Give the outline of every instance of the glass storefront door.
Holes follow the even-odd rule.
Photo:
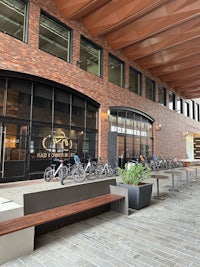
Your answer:
[[[24,177],[25,176],[27,152],[27,125],[11,123],[0,123],[0,158],[1,162],[0,167],[1,174],[0,178]]]

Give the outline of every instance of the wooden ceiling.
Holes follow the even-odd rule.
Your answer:
[[[200,0],[66,0],[54,0],[57,7],[62,14],[67,18],[73,20],[81,20],[90,34],[94,37],[99,36],[104,38],[113,51],[119,50],[131,61],[135,62],[143,69],[147,71],[162,82],[167,85],[178,95],[187,99],[200,98]]]

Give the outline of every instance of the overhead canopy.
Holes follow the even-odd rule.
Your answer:
[[[64,16],[69,19],[76,20],[81,19],[89,33],[94,37],[99,36],[104,38],[113,51],[120,49],[130,62],[133,61],[143,69],[149,72],[153,77],[157,77],[160,81],[169,86],[176,94],[185,98],[200,98],[200,0],[115,0],[54,0],[57,7]]]

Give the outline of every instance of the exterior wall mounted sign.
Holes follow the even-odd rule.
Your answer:
[[[142,131],[131,129],[126,128],[122,127],[111,126],[111,132],[117,132],[123,134],[127,133],[126,134],[141,136],[147,136],[147,133],[144,131]]]

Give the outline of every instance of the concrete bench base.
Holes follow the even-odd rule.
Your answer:
[[[23,207],[20,205],[12,201],[2,197],[0,197],[0,222],[3,221],[14,218],[25,215],[24,214]]]
[[[1,265],[11,260],[13,260],[20,257],[33,252],[34,248],[34,227],[31,227],[15,232],[6,235],[0,236],[0,265]]]

